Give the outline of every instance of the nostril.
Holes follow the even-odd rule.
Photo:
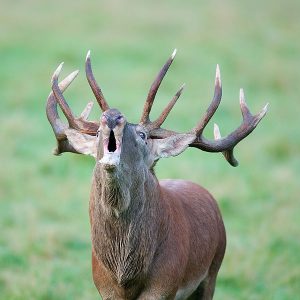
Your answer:
[[[111,130],[110,133],[108,147],[108,151],[111,152],[115,152],[116,148],[116,141],[115,136],[113,130]]]
[[[108,124],[107,123],[107,119],[105,115],[102,115],[101,119],[101,123],[104,125]]]

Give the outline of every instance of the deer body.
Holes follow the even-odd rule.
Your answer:
[[[93,259],[92,260],[94,281],[103,299],[141,299],[171,299],[176,295],[176,299],[185,299],[197,289],[205,288],[199,284],[207,278],[206,299],[212,296],[216,276],[223,258],[226,240],[224,226],[216,202],[206,190],[193,183],[181,180],[166,180],[158,182],[153,172],[145,170],[144,182],[138,182],[132,185],[125,194],[130,197],[130,203],[125,211],[119,212],[120,208],[126,207],[121,191],[117,192],[120,178],[115,181],[111,178],[112,174],[103,174],[102,166],[96,164],[90,202],[90,216],[92,232]],[[106,180],[110,181],[109,185]]]
[[[157,91],[175,56],[175,51],[157,75],[149,91],[140,122],[136,124],[128,123],[124,115],[116,109],[110,109],[92,72],[89,52],[86,61],[86,72],[88,81],[103,113],[99,121],[87,121],[92,106],[90,102],[78,119],[74,116],[62,94],[79,72],[74,72],[58,84],[58,77],[62,67],[61,64],[52,77],[52,92],[48,98],[46,110],[48,119],[54,131],[58,144],[54,154],[58,155],[64,152],[92,155],[96,160],[93,177],[90,201],[90,216],[92,243],[92,266],[94,282],[103,299],[131,300],[138,299],[152,300],[165,299],[200,299],[205,300],[212,299],[214,291],[217,274],[223,259],[226,245],[226,235],[221,215],[216,202],[209,192],[200,186],[191,182],[182,180],[158,180],[155,175],[154,167],[159,159],[178,155],[191,146],[207,152],[221,152],[232,167],[238,164],[233,155],[234,146],[251,133],[267,112],[266,105],[259,114],[253,116],[246,105],[243,90],[240,91],[240,105],[243,118],[242,124],[226,137],[222,138],[217,124],[214,130],[215,141],[207,140],[203,135],[203,131],[218,107],[222,93],[219,67],[217,65],[214,97],[204,116],[190,132],[181,133],[161,128],[161,126],[181,94],[183,86],[176,94],[157,119],[151,123],[149,116]],[[58,103],[67,119],[68,126],[60,120],[57,110]]]

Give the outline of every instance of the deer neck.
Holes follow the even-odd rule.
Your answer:
[[[124,178],[123,174],[116,174],[103,178],[103,174],[97,173],[96,169],[94,176],[92,195],[94,194],[94,204],[91,210],[92,232],[93,247],[97,258],[109,269],[115,278],[120,284],[124,284],[135,278],[143,278],[147,273],[158,244],[161,232],[158,230],[161,225],[159,221],[162,208],[160,207],[159,194],[160,193],[159,184],[154,174],[150,171],[146,172],[142,181],[134,180],[129,183],[130,175]],[[152,222],[155,218],[156,222]]]
[[[131,218],[130,213],[136,213],[143,210],[146,198],[154,198],[158,196],[148,192],[154,189],[154,190],[158,191],[158,183],[156,177],[147,170],[141,170],[127,169],[123,166],[121,170],[116,170],[113,172],[108,172],[101,168],[95,169],[94,174],[95,196],[95,204],[101,212],[101,214],[106,216],[108,218],[114,218],[118,219],[122,216]],[[133,174],[138,174],[138,176],[133,176]]]

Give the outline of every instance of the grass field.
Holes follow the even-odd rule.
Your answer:
[[[218,278],[215,299],[274,299],[278,300],[295,299],[300,295],[300,202],[299,198],[300,164],[299,82],[300,58],[300,29],[299,24],[300,2],[296,0],[210,1],[136,1],[72,1],[2,0],[0,11],[0,114],[1,121],[0,194],[0,300],[43,299],[97,299],[97,292],[92,282],[90,260],[90,238],[88,218],[88,202],[93,160],[89,158],[68,154],[57,157],[50,154],[56,143],[45,115],[45,102],[50,90],[50,76],[61,61],[65,62],[64,75],[78,68],[82,73],[66,94],[74,111],[79,113],[92,96],[84,75],[84,61],[87,50],[91,49],[94,71],[108,101],[122,111],[130,121],[137,122],[149,87],[155,75],[174,48],[178,49],[177,57],[159,92],[152,115],[156,116],[182,83],[186,82],[186,90],[166,123],[166,127],[176,130],[189,130],[204,112],[212,97],[215,66],[220,63],[223,87],[223,101],[205,135],[212,138],[212,124],[216,120],[224,136],[240,124],[240,115],[238,100],[239,87],[244,88],[248,104],[253,112],[257,112],[269,101],[270,110],[267,116],[253,133],[236,148],[236,155],[241,165],[237,168],[230,167],[220,154],[206,153],[191,149],[180,156],[159,162],[156,170],[159,178],[186,178],[202,184],[218,199],[227,230],[228,244],[225,259]],[[92,118],[99,118],[99,110],[95,107]]]

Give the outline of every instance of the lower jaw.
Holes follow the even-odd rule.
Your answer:
[[[102,167],[104,171],[109,172],[107,173],[112,173],[116,171],[117,168],[116,165],[105,164],[101,164]]]
[[[119,165],[120,159],[120,154],[118,153],[113,152],[109,152],[105,154],[104,155],[100,161],[99,159],[99,162],[103,168],[105,170],[109,172],[115,171],[118,165]]]

